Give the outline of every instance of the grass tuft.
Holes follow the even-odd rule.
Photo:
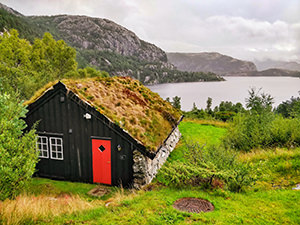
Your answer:
[[[34,95],[28,100],[23,103],[23,105],[27,106],[28,105],[34,102],[38,99],[49,89],[58,82],[57,79],[56,81],[50,82],[40,89],[34,93]]]
[[[46,222],[54,216],[58,216],[67,214],[71,214],[77,211],[87,210],[93,208],[96,204],[99,205],[103,204],[103,202],[98,200],[93,202],[88,202],[82,199],[78,196],[73,196],[65,194],[65,195],[56,196],[42,195],[37,196],[29,195],[23,195],[19,196],[14,200],[10,200],[8,199],[3,202],[0,202],[0,217],[3,224],[24,224],[37,221],[41,221]]]
[[[229,124],[225,122],[216,120],[210,120],[200,119],[202,120],[198,119],[192,119],[188,118],[183,120],[186,122],[189,122],[202,125],[207,125],[223,128],[228,128],[229,126]]]

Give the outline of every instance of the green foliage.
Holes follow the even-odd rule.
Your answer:
[[[284,116],[285,117],[300,117],[300,97],[291,97],[291,99],[283,102],[275,109],[275,112]],[[299,93],[300,95],[300,92]]]
[[[11,93],[18,91],[23,99],[27,99],[39,88],[50,81],[57,79],[61,79],[71,73],[76,73],[77,65],[75,58],[75,50],[67,46],[64,41],[55,41],[50,34],[46,33],[42,39],[35,39],[33,46],[28,41],[19,38],[17,30],[12,30],[8,33],[5,33],[0,39],[0,75],[4,88]]]
[[[80,78],[97,77],[109,77],[109,74],[105,71],[101,71],[94,69],[96,68],[89,67],[87,67],[83,69],[78,69],[78,73]]]
[[[179,161],[172,163],[166,163],[161,169],[157,177],[158,181],[166,185],[172,185],[179,186],[190,185],[206,187],[223,187],[224,182],[230,191],[239,192],[245,187],[252,184],[255,181],[254,170],[249,164],[241,163],[237,160],[237,153],[231,150],[224,148],[221,146],[212,145],[206,148],[205,148],[197,143],[190,142],[192,143],[186,143],[186,147],[184,153],[184,162]]]
[[[282,116],[278,115],[277,115],[271,124],[271,128],[270,132],[271,140],[270,146],[285,147],[291,148],[292,147],[300,146],[300,118],[283,118]]]
[[[257,114],[253,114],[249,113],[239,114],[235,117],[229,128],[228,133],[224,140],[226,144],[232,148],[239,150],[249,151],[254,148],[275,147],[294,147],[300,145],[300,134],[299,130],[300,124],[300,120],[295,118],[291,119],[283,118],[282,116],[276,115],[270,112],[271,113]]]
[[[249,97],[246,100],[246,107],[250,109],[252,112],[260,114],[266,112],[271,112],[272,108],[273,101],[273,97],[271,95],[264,93],[260,93],[261,89],[260,88],[257,92],[255,89],[256,88],[252,88],[247,92],[249,93]]]
[[[271,112],[267,113],[260,114],[254,113],[252,114],[248,112],[243,114],[238,114],[233,120],[233,121],[229,127],[227,136],[225,137],[224,141],[227,146],[234,149],[240,150],[249,151],[254,148],[266,146],[270,145],[272,141],[271,133],[272,121],[274,120],[274,116]]]
[[[218,177],[222,174],[217,173],[212,169],[214,168],[210,168],[206,165],[201,165],[204,167],[195,167],[194,165],[188,164],[182,162],[178,162],[175,164],[171,164],[167,162],[160,171],[160,172],[157,178],[158,180],[167,186],[173,185],[177,186],[182,187],[186,185],[205,186],[211,185],[213,176],[214,177]]]
[[[172,98],[172,102],[170,103],[174,106],[173,107],[179,110],[181,109],[181,97],[177,96],[176,96]]]
[[[26,127],[25,123],[21,118],[25,117],[27,111],[20,101],[15,96],[9,95],[0,90],[0,175],[0,200],[14,197],[19,194],[28,183],[30,181],[31,177],[35,170],[35,164],[37,163],[36,140],[35,130],[32,130],[24,134],[22,132]]]
[[[214,112],[233,112],[235,113],[244,112],[245,110],[242,104],[238,102],[238,103],[235,104],[229,101],[221,101],[221,102],[218,107],[217,105],[216,108],[215,106]]]
[[[205,111],[209,113],[211,112],[212,100],[211,96],[210,98],[209,96],[206,103],[207,105]]]
[[[207,102],[207,106],[205,110],[203,109],[198,109],[194,102],[193,107],[191,111],[185,112],[184,111],[184,115],[188,118],[197,119],[213,119],[220,120],[226,122],[226,121],[230,121],[235,117],[237,113],[246,111],[243,107],[241,103],[237,103],[235,104],[231,102],[227,101],[223,101],[217,106],[212,111],[211,107],[212,103],[212,99],[208,98]]]
[[[213,115],[215,119],[220,120],[225,122],[227,121],[231,121],[236,115],[236,113],[231,111],[221,111],[219,112],[215,112]]]
[[[184,116],[187,118],[194,119],[206,119],[211,118],[205,110],[196,108],[197,107],[192,107],[194,108],[190,111],[186,112],[184,112]]]
[[[55,41],[50,33],[45,33],[42,39],[35,39],[34,43],[32,47],[32,51],[31,56],[33,64],[33,69],[38,72],[41,73],[48,78],[48,82],[56,79],[60,79],[66,77],[68,73],[76,72],[77,67],[76,56],[76,51],[72,48],[67,45],[63,40]]]
[[[264,93],[260,94],[261,90],[257,91],[253,88],[249,90],[249,96],[246,100],[246,105],[250,110],[244,113],[240,113],[234,118],[229,130],[228,134],[224,140],[225,144],[231,148],[240,150],[249,151],[254,148],[266,146],[270,145],[272,141],[271,130],[272,126],[272,122],[275,118],[272,112],[272,103],[273,98],[269,95]]]
[[[17,30],[12,30],[8,33],[6,32],[0,39],[0,76],[4,89],[10,93],[18,91],[23,99],[29,99],[33,94],[37,90],[46,84],[52,81],[65,78],[102,77],[108,77],[108,73],[103,71],[98,71],[94,68],[88,67],[77,71],[76,52],[73,48],[69,47],[63,40],[55,41],[50,33],[45,33],[42,39],[35,39],[33,45],[24,39],[20,39]]]
[[[224,139],[225,144],[231,148],[239,150],[249,151],[254,148],[265,147],[294,147],[300,145],[299,119],[285,119],[279,115],[275,115],[272,111],[272,97],[267,94],[263,94],[259,95],[253,88],[249,92],[250,97],[247,100],[247,107],[251,109],[244,113],[238,114],[233,120],[229,129],[228,135]]]
[[[220,105],[215,107],[213,113],[213,117],[218,120],[226,121],[230,121],[235,117],[237,113],[241,112],[245,112],[245,110],[242,104],[238,102],[238,103],[235,104],[229,101],[223,101],[219,104]]]

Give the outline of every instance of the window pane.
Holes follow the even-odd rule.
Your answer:
[[[62,138],[52,137],[50,139],[50,147],[51,155],[51,159],[63,160],[63,142]]]
[[[48,158],[48,138],[44,136],[38,136],[37,140],[37,144],[36,145],[37,151],[39,151],[39,157],[42,158]]]

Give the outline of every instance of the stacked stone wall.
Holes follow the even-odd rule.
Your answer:
[[[157,153],[154,159],[151,160],[151,159],[145,156],[137,150],[134,150],[133,155],[133,173],[134,179],[133,184],[134,188],[140,188],[145,185],[150,183],[156,175],[158,171],[165,162],[168,157],[172,151],[173,151],[181,136],[181,134],[178,128],[178,127],[173,130],[173,131],[168,138],[161,147]]]

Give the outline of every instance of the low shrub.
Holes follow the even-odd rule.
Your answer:
[[[256,92],[254,88],[249,91],[249,98],[246,99],[248,111],[237,115],[233,120],[229,127],[228,133],[224,140],[225,145],[231,148],[239,150],[249,151],[254,148],[277,147],[295,147],[300,145],[300,118],[294,113],[294,117],[284,118],[285,114],[275,114],[272,110],[273,99],[270,95],[262,93],[260,95],[260,90]],[[297,102],[295,98],[292,102],[286,104],[293,102]],[[280,113],[277,108],[277,113]],[[284,103],[280,106],[283,107]],[[296,108],[294,108],[294,112]]]
[[[184,153],[185,162],[177,161],[171,163],[167,162],[161,169],[157,177],[158,181],[166,185],[182,186],[186,185],[201,186],[205,188],[222,187],[225,185],[230,191],[239,192],[246,186],[251,184],[255,181],[254,170],[249,164],[245,163],[243,164],[238,161],[236,152],[221,146],[216,146],[216,145],[205,148],[197,143],[190,142],[192,143],[186,143],[186,149]]]
[[[290,117],[294,118],[295,117],[300,117],[300,97],[291,97],[290,100],[285,101],[280,104],[275,110],[276,113],[280,114],[285,117],[287,118]],[[299,94],[300,96],[300,91]]]
[[[205,188],[211,187],[215,179],[221,179],[222,175],[222,172],[218,172],[213,166],[205,165],[203,162],[202,166],[195,166],[191,164],[187,164],[182,162],[171,163],[167,162],[160,171],[158,178],[159,182],[160,182],[167,186],[172,185],[182,187],[186,185],[201,186]]]
[[[291,148],[292,147],[300,146],[300,119],[298,118],[284,118],[280,115],[277,115],[275,119],[272,122],[270,134],[272,139],[270,144],[274,146]]]
[[[230,124],[227,135],[225,136],[224,141],[225,145],[231,148],[238,150],[249,151],[254,148],[275,147],[286,147],[290,148],[293,147],[300,146],[300,118],[284,118],[280,115],[276,115],[271,112],[260,114],[254,113],[240,114],[236,116],[231,124]]]
[[[228,129],[228,132],[224,139],[224,144],[230,148],[240,150],[249,151],[254,148],[265,146],[269,146],[271,142],[271,132],[272,122],[274,119],[274,114],[270,112],[266,113],[259,114],[255,112],[246,112],[248,113],[239,114],[234,118]]]

